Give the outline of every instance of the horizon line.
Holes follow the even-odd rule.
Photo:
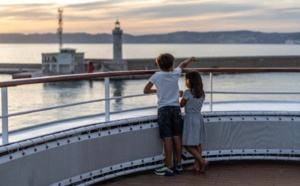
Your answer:
[[[153,35],[160,35],[176,33],[184,32],[197,33],[209,33],[226,32],[252,32],[261,33],[270,34],[274,33],[285,34],[296,33],[300,33],[300,31],[296,32],[265,32],[261,31],[245,30],[233,30],[215,31],[189,31],[185,30],[187,31],[178,31],[163,33],[144,34],[132,34],[124,32],[123,33],[123,34],[136,36]],[[37,33],[39,32],[34,33],[30,33],[12,32],[8,32],[6,33],[0,33],[1,34],[19,34],[26,35],[43,34],[58,34],[54,32],[49,32]],[[104,33],[98,33],[80,32],[66,32],[62,34],[91,34],[89,35],[105,34],[112,35],[112,33],[102,32]]]

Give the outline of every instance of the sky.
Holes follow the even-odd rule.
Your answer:
[[[300,32],[300,0],[0,0],[0,33],[22,33],[26,34],[41,33],[56,33],[58,28],[58,8],[63,8],[63,33],[88,33],[92,34],[103,33],[111,33],[115,25],[116,20],[119,20],[121,28],[124,33],[135,35],[158,34],[175,32],[180,31],[205,32],[210,31],[224,31],[247,30],[264,32],[268,33],[275,32]]]

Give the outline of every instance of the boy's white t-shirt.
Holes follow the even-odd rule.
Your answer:
[[[168,72],[161,71],[154,74],[153,74],[149,80],[152,83],[156,86],[157,91],[158,103],[157,101],[158,107],[159,108],[165,106],[180,106],[179,101],[179,91],[178,80],[181,75],[182,71],[182,69],[177,67],[177,68],[172,71]]]

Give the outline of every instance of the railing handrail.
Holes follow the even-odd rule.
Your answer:
[[[0,88],[30,84],[46,83],[53,82],[67,81],[84,80],[97,78],[114,77],[120,76],[143,75],[150,75],[155,73],[158,69],[153,70],[141,70],[119,71],[102,72],[88,73],[79,74],[61,75],[41,77],[23,79],[17,79],[8,81],[4,81],[0,82]],[[205,73],[250,73],[273,72],[300,72],[300,67],[295,67],[283,68],[278,68],[186,68],[183,73],[191,70],[200,72]]]

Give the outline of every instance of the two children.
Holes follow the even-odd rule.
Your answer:
[[[179,102],[180,90],[179,92],[178,80],[181,75],[183,69],[189,64],[195,62],[195,58],[192,57],[180,63],[178,67],[174,69],[173,62],[174,64],[174,57],[170,54],[162,54],[156,58],[156,63],[161,70],[152,75],[149,81],[144,88],[144,93],[156,93],[158,98],[158,121],[160,136],[163,140],[164,144],[165,158],[165,166],[161,168],[155,169],[154,173],[158,175],[172,176],[175,172],[180,174],[183,170],[181,165],[182,143],[186,148],[195,158],[195,163],[188,170],[193,169],[204,172],[208,164],[201,156],[201,143],[203,143],[205,139],[205,132],[203,119],[200,113],[205,96],[201,76],[196,72],[189,72],[186,76],[186,86],[190,89],[185,91],[180,103]],[[175,147],[177,164],[172,167],[172,144],[174,141]],[[185,106],[186,116],[183,124],[180,107]],[[152,89],[153,85],[155,85],[156,89]],[[183,132],[183,140],[181,137]]]
[[[189,64],[195,62],[195,58],[192,57],[180,63],[178,67],[174,69],[173,63],[175,59],[172,54],[165,53],[167,54],[162,54],[156,58],[156,63],[161,70],[160,72],[153,74],[144,88],[144,93],[156,93],[158,98],[158,121],[160,136],[163,140],[164,144],[165,160],[165,166],[161,168],[154,170],[155,174],[160,175],[170,176],[174,175],[174,171],[180,174],[183,170],[181,164],[182,144],[181,139],[183,127],[183,123],[179,101],[179,97],[180,93],[178,84],[178,80],[181,75],[183,69]],[[172,169],[172,145],[174,141],[175,147],[177,160],[177,164]],[[156,89],[152,89],[153,85],[155,85]]]

